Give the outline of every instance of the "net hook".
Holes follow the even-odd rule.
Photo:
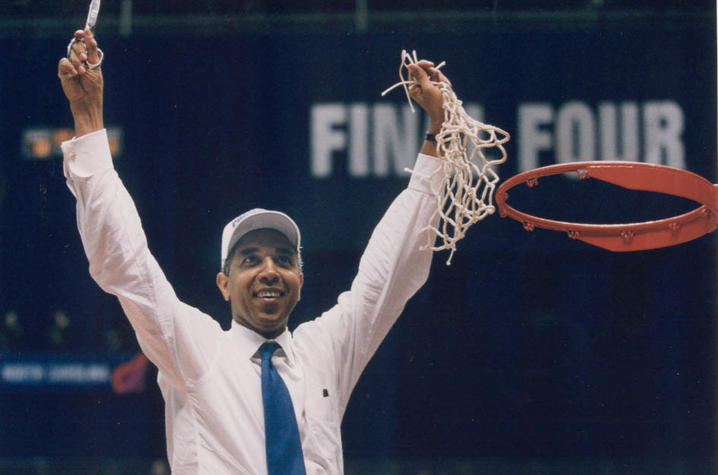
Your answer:
[[[632,230],[625,230],[621,231],[620,236],[623,240],[625,242],[631,242],[635,236],[635,232]]]
[[[673,222],[669,224],[669,228],[670,230],[673,234],[677,234],[680,230],[681,228],[681,224],[677,222]]]

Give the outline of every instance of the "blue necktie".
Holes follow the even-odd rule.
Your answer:
[[[272,355],[276,349],[280,347],[276,342],[266,342],[260,346],[262,375],[261,379],[265,426],[265,439],[268,471],[269,475],[305,475],[306,473],[297,423],[290,395],[285,384],[271,361]]]

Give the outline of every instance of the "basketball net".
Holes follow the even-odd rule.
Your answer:
[[[442,91],[444,118],[440,132],[436,134],[437,150],[445,164],[431,175],[420,177],[431,182],[436,173],[441,175],[439,190],[432,190],[436,196],[436,209],[430,220],[430,224],[422,231],[428,231],[427,243],[421,248],[435,251],[451,249],[446,264],[450,265],[458,241],[462,239],[471,225],[494,213],[493,194],[499,177],[492,167],[506,161],[507,155],[503,145],[510,139],[510,135],[501,129],[474,119],[468,115],[448,82],[444,81],[431,81]],[[416,51],[411,54],[403,49],[399,71],[400,81],[383,92],[383,96],[398,86],[403,86],[412,112],[414,111],[409,89],[416,81],[403,77],[409,65],[418,63]],[[446,62],[441,62],[434,69],[440,69]],[[414,170],[406,169],[413,174]]]

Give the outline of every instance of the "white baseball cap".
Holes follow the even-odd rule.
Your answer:
[[[232,248],[243,236],[252,231],[260,229],[272,229],[277,231],[284,235],[297,251],[300,249],[301,239],[299,228],[296,224],[289,216],[284,213],[277,211],[255,208],[240,215],[232,220],[224,227],[221,242],[221,269],[223,270],[229,252]]]

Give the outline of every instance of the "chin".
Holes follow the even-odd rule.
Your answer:
[[[287,319],[267,318],[262,318],[260,324],[261,322],[261,330],[265,332],[282,332],[287,325]]]
[[[282,328],[272,329],[255,329],[255,331],[266,338],[270,339],[274,339],[280,335],[284,332],[285,327],[280,327]]]

